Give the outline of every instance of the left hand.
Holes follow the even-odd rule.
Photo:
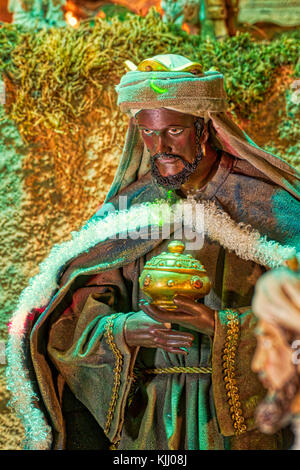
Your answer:
[[[174,298],[174,303],[178,308],[174,310],[168,310],[146,302],[140,303],[140,307],[144,312],[157,321],[167,323],[175,323],[185,327],[213,337],[215,328],[214,321],[214,310],[202,304],[196,302],[188,296],[182,295],[176,295]]]

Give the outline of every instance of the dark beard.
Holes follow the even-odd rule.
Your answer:
[[[257,409],[256,416],[256,421],[261,432],[268,434],[272,434],[274,433],[289,423],[291,417],[290,410],[290,406],[299,389],[300,383],[299,375],[295,374],[295,376],[280,390],[272,393],[268,393]]]
[[[181,185],[185,183],[189,177],[195,170],[202,159],[203,158],[203,154],[201,146],[199,146],[199,152],[194,159],[193,163],[186,162],[179,156],[174,154],[162,153],[156,154],[150,158],[151,168],[151,172],[152,176],[156,181],[159,185],[167,189],[180,189]],[[177,174],[165,177],[161,175],[156,165],[155,160],[160,157],[166,157],[179,158],[182,162],[184,164],[184,168]]]

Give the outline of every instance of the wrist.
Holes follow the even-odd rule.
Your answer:
[[[136,325],[136,319],[135,317],[141,313],[143,311],[139,311],[137,312],[133,312],[127,315],[127,317],[124,323],[123,331],[124,335],[124,340],[127,346],[132,349],[133,348],[137,346],[134,341],[134,336],[132,333],[132,326],[135,327]]]
[[[129,348],[132,348],[134,346],[131,343],[130,339],[130,335],[128,323],[130,317],[129,315],[125,321],[124,326],[124,340],[126,344]]]

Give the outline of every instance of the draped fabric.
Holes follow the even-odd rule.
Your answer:
[[[265,269],[253,262],[244,261],[234,254],[207,239],[201,250],[191,251],[206,267],[213,286],[211,293],[205,299],[206,305],[216,310],[216,331],[213,343],[206,337],[191,331],[196,337],[188,358],[144,348],[129,349],[124,341],[123,328],[128,316],[139,310],[138,303],[144,296],[139,287],[138,278],[147,260],[165,250],[168,240],[143,241],[136,256],[131,252],[131,262],[125,251],[126,243],[120,251],[117,242],[101,243],[75,259],[65,268],[59,292],[42,316],[37,321],[32,333],[32,356],[35,370],[44,391],[49,389],[49,382],[63,381],[65,391],[69,386],[73,397],[66,406],[66,391],[59,400],[54,391],[43,398],[48,410],[61,409],[61,423],[53,447],[82,448],[87,443],[76,443],[73,425],[68,433],[63,426],[69,427],[68,422],[81,413],[82,418],[76,429],[88,428],[91,418],[100,426],[90,445],[100,449],[105,439],[99,430],[105,430],[111,406],[116,374],[116,356],[109,344],[107,334],[107,321],[114,315],[112,330],[113,341],[122,357],[119,388],[107,434],[110,442],[119,443],[119,449],[274,449],[283,447],[282,433],[266,437],[256,430],[254,419],[255,406],[264,395],[263,388],[251,370],[251,359],[255,346],[254,329],[256,324],[250,306],[254,285]],[[235,219],[259,229],[269,237],[284,244],[290,243],[300,247],[299,230],[296,214],[300,206],[294,198],[276,185],[265,180],[263,175],[241,160],[232,165],[230,156],[223,155],[215,177],[202,192],[202,197],[215,201]],[[226,308],[234,309],[239,314],[240,332],[238,355],[236,359],[237,383],[242,409],[248,432],[236,437],[224,380],[223,355],[227,334]],[[172,367],[176,365],[196,367],[212,365],[212,375],[192,376],[185,374],[148,377],[147,381],[141,376],[133,383],[134,368]],[[122,192],[132,203],[153,200],[159,195],[159,190],[148,174]],[[45,341],[48,336],[47,353],[51,363],[42,362],[37,345]],[[285,217],[275,217],[276,212],[285,213]],[[117,262],[113,270],[111,260]],[[141,249],[147,241],[147,249]],[[111,203],[118,203],[116,197]]]
[[[253,334],[255,323],[250,307],[254,285],[264,269],[253,261],[244,261],[229,250],[207,239],[202,249],[191,253],[207,267],[214,288],[204,302],[215,310],[216,330],[213,344],[208,338],[196,333],[193,347],[187,359],[166,354],[161,350],[146,351],[138,348],[128,348],[124,339],[124,326],[129,315],[139,310],[138,302],[142,295],[139,289],[138,277],[146,261],[166,248],[167,239],[107,239],[105,232],[87,244],[83,242],[87,227],[94,224],[95,230],[106,220],[105,205],[71,242],[62,262],[55,250],[49,258],[49,279],[42,287],[31,281],[12,320],[8,352],[8,382],[26,429],[27,449],[108,448],[110,444],[119,442],[119,448],[204,449],[275,449],[283,445],[281,435],[263,436],[255,429],[254,410],[264,391],[250,368],[255,342]],[[198,195],[205,199],[212,200],[237,222],[249,224],[273,240],[296,247],[300,246],[297,217],[299,213],[299,175],[285,162],[257,147],[226,114],[222,75],[214,72],[198,78],[187,72],[156,72],[130,72],[122,79],[118,89],[120,106],[125,112],[146,108],[166,107],[202,117],[210,124],[223,155],[213,178]],[[131,117],[122,159],[105,202],[118,209],[118,195],[127,195],[129,206],[167,197],[166,192],[153,181],[149,172],[149,156],[141,139],[134,117]],[[240,337],[236,363],[236,377],[243,414],[248,432],[239,436],[235,435],[234,423],[225,385],[222,356],[227,336],[226,311],[229,307],[239,315]],[[134,384],[134,368],[175,366],[179,364],[193,366],[212,366],[212,374],[195,377],[186,375],[154,377],[147,382],[140,379]],[[27,305],[36,307],[26,311]]]

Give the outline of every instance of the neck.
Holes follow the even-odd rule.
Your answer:
[[[213,149],[209,143],[205,143],[205,154],[194,172],[188,179],[180,188],[180,192],[185,196],[191,196],[195,195],[204,188],[208,182],[212,179],[218,167],[219,159],[217,151]]]

